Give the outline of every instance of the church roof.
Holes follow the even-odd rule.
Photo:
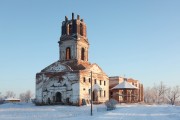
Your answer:
[[[94,63],[95,64],[91,64],[88,62],[80,62],[72,60],[73,61],[57,61],[48,66],[42,70],[40,71],[43,72],[67,72],[72,71],[83,70],[87,70],[87,69],[92,71],[96,70],[96,72],[101,72],[102,70],[98,65]]]
[[[112,88],[112,90],[117,89],[121,90],[124,89],[139,89],[133,85],[132,85],[125,80],[124,81]]]
[[[53,63],[42,70],[40,71],[43,72],[62,72],[69,71],[73,71],[70,66],[69,66],[58,61],[57,61]]]
[[[76,70],[85,70],[88,66],[92,65],[88,62],[80,62],[74,60],[70,61],[65,61],[61,63],[65,64],[70,67],[73,71]]]

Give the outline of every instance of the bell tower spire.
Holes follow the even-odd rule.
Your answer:
[[[88,62],[88,55],[89,43],[87,38],[86,25],[83,19],[82,18],[81,20],[79,15],[77,15],[77,19],[75,19],[74,14],[73,12],[72,14],[72,19],[68,20],[68,18],[69,17],[65,16],[65,20],[62,22],[61,31],[61,35],[59,43],[59,48],[60,58],[59,56],[60,61],[73,61],[75,60],[81,62]]]

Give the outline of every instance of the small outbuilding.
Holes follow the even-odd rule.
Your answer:
[[[20,99],[14,98],[8,98],[4,100],[5,103],[9,103],[20,102]]]
[[[110,98],[112,98],[116,100],[121,103],[124,102],[122,103],[127,103],[142,102],[143,100],[143,85],[139,83],[139,81],[131,79],[124,78],[120,77],[110,77]]]

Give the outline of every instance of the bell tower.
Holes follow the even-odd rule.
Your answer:
[[[84,62],[88,62],[88,55],[89,43],[87,37],[86,29],[86,25],[83,19],[82,18],[81,20],[79,15],[77,15],[77,19],[74,18],[74,13],[72,13],[72,17],[69,21],[67,16],[65,16],[65,20],[62,22],[61,33],[60,41],[58,42],[59,44],[59,59],[61,62],[66,61],[73,61]]]

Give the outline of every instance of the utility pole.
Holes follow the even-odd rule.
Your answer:
[[[92,104],[93,100],[92,99],[93,99],[92,88],[92,70],[91,72],[91,117],[92,115]]]

